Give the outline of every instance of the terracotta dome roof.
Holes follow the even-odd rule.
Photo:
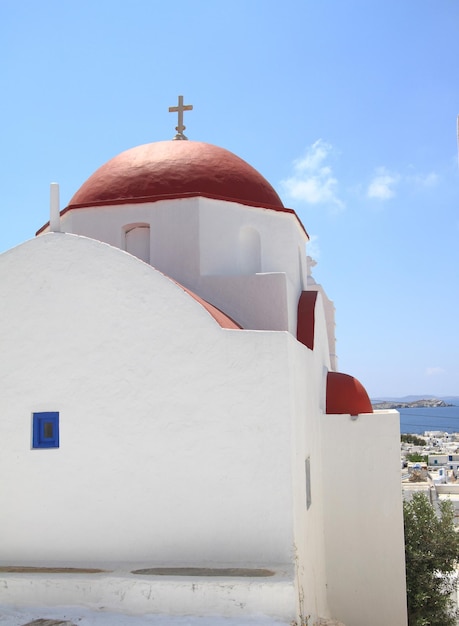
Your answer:
[[[232,153],[220,147],[200,142],[183,141],[165,141],[142,145],[123,152],[100,167],[81,187],[75,194],[66,209],[115,204],[136,203],[175,198],[201,196],[232,201],[252,206],[258,206],[282,211],[286,210],[276,192],[263,176],[247,163]]]

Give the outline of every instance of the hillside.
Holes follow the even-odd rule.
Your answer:
[[[388,409],[411,408],[431,408],[455,406],[455,403],[447,402],[445,399],[424,397],[419,399],[408,401],[404,399],[384,400],[376,399],[378,401],[372,400],[372,405],[374,409]],[[459,404],[459,397],[457,400],[457,404]]]

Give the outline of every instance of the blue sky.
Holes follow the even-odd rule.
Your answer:
[[[48,218],[49,182],[60,182],[62,208],[93,170],[121,151],[140,144],[174,137],[176,118],[167,111],[181,93],[195,109],[184,116],[188,138],[218,144],[238,154],[259,170],[279,192],[286,206],[296,209],[311,237],[310,252],[318,262],[313,274],[336,304],[339,369],[359,378],[372,396],[416,394],[459,395],[459,336],[457,326],[459,306],[459,190],[456,125],[459,108],[459,4],[454,0],[234,0],[229,4],[215,0],[131,0],[127,3],[114,0],[2,0],[0,7],[0,86],[2,95],[0,137],[4,156],[1,169],[0,252],[30,238]]]

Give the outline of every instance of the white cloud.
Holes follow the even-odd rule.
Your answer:
[[[416,174],[402,175],[390,171],[384,167],[380,167],[375,170],[374,175],[367,188],[367,197],[382,200],[387,200],[395,197],[397,187],[401,182],[409,185],[425,189],[435,187],[441,178],[433,171],[426,174]]]
[[[439,181],[439,176],[435,172],[431,172],[424,175],[419,174],[413,175],[408,177],[408,181],[420,187],[434,187]]]
[[[293,175],[280,183],[287,195],[294,200],[303,201],[309,204],[328,204],[340,209],[344,208],[344,203],[338,196],[336,191],[338,182],[334,176],[331,167],[325,163],[334,149],[320,138],[310,146],[303,157],[294,161],[293,166]]]
[[[429,367],[427,368],[426,369],[425,374],[430,377],[430,376],[434,376],[439,375],[445,372],[445,371],[443,368],[439,367]]]
[[[374,198],[382,200],[386,200],[395,197],[395,188],[400,179],[400,175],[389,172],[385,167],[381,167],[376,170],[375,174],[368,187],[367,192],[367,196],[370,198]]]

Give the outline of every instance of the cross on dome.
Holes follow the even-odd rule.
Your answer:
[[[183,105],[183,96],[179,95],[178,98],[178,105],[174,107],[169,107],[169,112],[178,112],[178,124],[176,127],[177,133],[173,140],[185,140],[189,139],[182,132],[187,128],[183,124],[183,111],[193,110],[193,105]]]

